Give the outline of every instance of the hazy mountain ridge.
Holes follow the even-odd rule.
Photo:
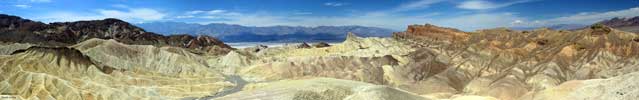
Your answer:
[[[594,24],[600,24],[605,25],[609,27],[624,31],[630,32],[639,33],[639,16],[634,16],[636,17],[622,18],[617,17],[610,19],[600,21]],[[588,28],[591,25],[575,24],[558,24],[554,25],[537,27],[510,27],[511,29],[518,30],[533,30],[541,28],[547,28],[555,30],[575,30]]]
[[[67,46],[82,42],[93,38],[108,39],[113,39],[126,44],[150,45],[161,46],[171,46],[195,49],[207,51],[215,49],[218,50],[232,48],[221,41],[213,37],[201,35],[197,36],[189,35],[175,35],[165,36],[151,32],[147,32],[143,29],[118,19],[113,18],[109,18],[101,20],[94,20],[70,22],[56,22],[47,24],[40,22],[34,21],[16,16],[0,14],[0,41],[4,42],[25,43],[37,44],[45,46]]]
[[[353,32],[360,36],[367,37],[389,37],[394,30],[374,27],[354,26],[321,26],[313,27],[291,26],[269,26],[265,27],[245,26],[229,24],[218,23],[206,24],[206,25],[178,22],[154,22],[148,23],[135,24],[149,31],[164,34],[185,34],[200,35],[200,34],[213,36],[217,37],[223,41],[230,42],[254,42],[281,41],[286,42],[319,41],[341,41],[346,38],[344,37],[347,32]]]
[[[597,23],[601,24],[615,28],[621,30],[630,32],[639,33],[639,16],[635,16],[637,17],[627,18],[618,18],[618,17],[607,20],[605,20]]]
[[[541,28],[547,28],[555,30],[574,30],[583,28],[588,26],[589,25],[575,24],[557,24],[555,25],[546,26],[538,27],[510,27],[511,29],[518,30],[533,30]]]

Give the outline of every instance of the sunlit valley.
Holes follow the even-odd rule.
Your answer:
[[[230,100],[636,100],[639,96],[639,0],[620,0],[610,1],[586,0],[575,3],[565,0],[392,0],[226,0],[204,1],[139,1],[117,0],[94,1],[45,0],[0,0],[0,100]]]

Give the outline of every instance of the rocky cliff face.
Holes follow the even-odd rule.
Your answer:
[[[25,19],[19,17],[1,14],[0,17],[0,40],[7,42],[30,43],[43,45],[60,46],[66,46],[70,45],[94,38],[107,39],[113,39],[120,42],[128,44],[150,45],[163,46],[174,46],[187,48],[208,49],[208,47],[216,46],[220,48],[231,48],[221,41],[209,36],[194,36],[186,35],[164,36],[150,32],[147,32],[142,29],[121,20],[110,18],[102,20],[83,21],[71,22],[59,22],[46,24]]]
[[[422,80],[426,83],[413,85],[409,84],[404,85],[408,91],[425,94],[437,98],[443,95],[437,93],[449,93],[462,92],[460,94],[486,96],[507,100],[518,99],[527,99],[523,96],[528,94],[543,95],[533,98],[557,99],[552,95],[536,92],[543,91],[561,91],[559,90],[546,90],[562,83],[574,80],[582,80],[606,78],[627,74],[639,69],[637,59],[639,55],[635,51],[639,50],[639,42],[635,41],[639,36],[629,32],[621,31],[601,24],[597,24],[584,29],[572,31],[558,31],[546,29],[539,29],[531,31],[519,31],[501,28],[481,30],[467,33],[467,40],[456,42],[442,42],[442,35],[406,34],[410,33],[420,33],[437,34],[439,29],[433,29],[413,31],[409,30],[403,33],[397,33],[409,37],[425,37],[431,39],[435,38],[440,40],[426,41],[422,38],[397,38],[398,40],[410,43],[412,47],[425,48],[414,52],[422,52],[429,49],[429,53],[416,53],[410,54],[408,64],[403,67],[418,71],[422,69],[427,69],[417,73],[408,73],[398,76],[412,76],[413,80]],[[441,88],[424,91],[414,88],[436,86]],[[426,58],[435,56],[434,61],[424,61]],[[605,99],[621,99],[610,96]],[[578,93],[586,93],[591,90],[585,90]],[[456,36],[453,32],[448,36]],[[417,55],[428,54],[423,56]]]
[[[393,37],[398,38],[402,38],[425,39],[441,41],[451,41],[449,42],[456,41],[465,41],[469,36],[469,34],[460,30],[455,29],[451,28],[447,28],[435,26],[435,25],[426,24],[424,25],[410,25],[405,32],[399,32],[393,33]]]

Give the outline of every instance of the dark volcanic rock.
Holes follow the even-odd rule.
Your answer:
[[[82,21],[72,22],[59,22],[47,24],[33,21],[15,16],[0,14],[0,41],[10,42],[29,43],[51,46],[66,46],[81,42],[92,38],[109,39],[113,39],[123,43],[130,44],[149,45],[164,46],[166,45],[179,47],[197,49],[207,49],[204,47],[213,46],[230,49],[231,47],[212,37],[208,36],[199,36],[181,35],[165,36],[146,31],[140,28],[121,20],[112,18],[101,20]]]
[[[313,47],[317,48],[328,47],[331,45],[325,42],[318,42],[320,43],[313,44]]]
[[[304,42],[301,44],[296,45],[296,48],[311,48],[311,46],[305,42]]]

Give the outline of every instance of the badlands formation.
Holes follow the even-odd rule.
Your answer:
[[[163,36],[146,32],[134,26],[112,19],[49,25],[10,17],[14,19],[0,19],[0,32],[11,33],[3,36],[26,37],[36,37],[19,39],[3,39],[0,48],[0,92],[4,95],[12,95],[24,99],[59,99],[64,100],[87,99],[95,100],[110,99],[124,100],[135,99],[203,99],[226,100],[441,100],[633,100],[639,96],[639,36],[635,33],[621,31],[599,24],[584,29],[572,31],[561,31],[545,29],[539,29],[531,31],[518,31],[501,28],[467,32],[430,25],[410,25],[405,32],[393,33],[393,37],[383,38],[372,37],[362,38],[348,32],[346,41],[335,45],[321,44],[305,44],[276,47],[259,46],[239,49],[231,48],[211,37],[175,36]],[[73,36],[73,41],[63,41],[63,36]],[[103,27],[93,30],[87,30],[95,27]],[[85,29],[81,33],[77,29]]]

